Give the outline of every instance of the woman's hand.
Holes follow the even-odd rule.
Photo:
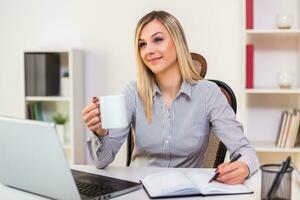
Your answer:
[[[93,102],[88,105],[83,109],[82,114],[83,119],[85,122],[85,124],[89,130],[93,132],[97,135],[99,136],[103,136],[107,135],[108,131],[107,129],[102,129],[100,111],[99,100],[97,97],[93,97]]]
[[[236,162],[228,163],[223,163],[218,166],[217,172],[219,172],[219,176],[217,177],[217,181],[228,184],[239,184],[243,183],[245,179],[249,176],[250,172],[248,166],[245,162],[241,161],[234,161]]]

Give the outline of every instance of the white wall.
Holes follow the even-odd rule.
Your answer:
[[[62,47],[79,48],[85,50],[85,98],[87,104],[92,96],[119,93],[127,81],[136,78],[136,72],[133,43],[135,25],[139,18],[152,10],[165,10],[173,14],[183,25],[191,51],[201,53],[208,60],[208,71],[207,78],[220,79],[231,85],[238,97],[242,88],[241,81],[241,58],[242,18],[241,1],[235,0],[191,0],[187,1],[177,0],[168,1],[154,0],[112,0],[108,1],[102,0],[72,0],[68,1],[56,0],[0,0],[0,115],[23,116],[24,108],[23,109],[24,82],[22,61],[23,57],[22,52],[27,49],[38,47]],[[125,151],[123,150],[119,153],[115,165],[123,165],[126,159]]]

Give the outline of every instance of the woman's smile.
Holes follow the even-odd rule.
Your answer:
[[[147,60],[149,64],[154,65],[158,64],[162,58],[162,56],[157,57],[151,58]]]

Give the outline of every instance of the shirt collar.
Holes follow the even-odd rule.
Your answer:
[[[181,85],[180,91],[179,92],[177,96],[181,95],[179,94],[184,94],[188,96],[190,99],[191,97],[192,88],[191,84],[186,81],[183,81]],[[161,94],[161,92],[157,84],[155,83],[154,87],[154,91],[153,95],[159,94],[160,96]]]

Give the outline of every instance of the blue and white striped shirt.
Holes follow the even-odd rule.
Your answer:
[[[135,82],[130,82],[123,92],[126,98],[129,122],[131,123],[135,133],[134,137],[135,143],[131,165],[146,166],[171,167],[201,167],[204,154],[207,148],[209,133],[211,131],[224,143],[231,156],[235,154],[239,153],[243,156],[238,160],[244,161],[248,166],[251,174],[258,169],[259,163],[255,151],[250,145],[248,140],[244,135],[242,126],[237,120],[234,112],[221,91],[215,83],[206,80],[202,80],[195,84],[193,84],[183,81],[180,91],[172,103],[170,107],[166,107],[164,103],[162,94],[156,85],[153,98],[154,99],[153,118],[151,123],[148,123],[145,117],[143,104],[138,95]],[[118,129],[110,129],[108,135],[103,137],[97,137],[95,134],[91,133],[87,141],[88,150],[95,164],[98,168],[102,168],[108,165],[114,160],[115,156],[126,139],[129,132],[130,124],[126,128]]]

